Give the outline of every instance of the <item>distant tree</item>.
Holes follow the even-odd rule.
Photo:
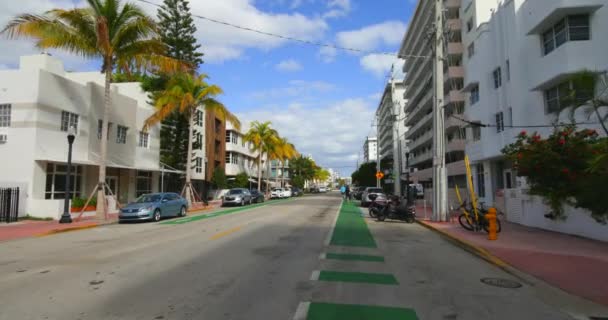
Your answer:
[[[376,186],[376,176],[375,178],[376,170],[376,162],[368,162],[370,163],[365,163],[360,166],[358,170],[354,172],[352,176],[353,182],[360,186]]]
[[[295,175],[297,176],[292,176],[291,183],[292,185],[297,187],[301,189],[303,189],[305,184],[305,178],[300,175]]]
[[[224,169],[220,167],[216,167],[213,173],[211,181],[214,186],[218,189],[226,189],[228,186],[228,184]]]
[[[270,158],[269,154],[274,148],[279,133],[271,127],[271,122],[268,121],[261,123],[257,121],[253,121],[250,128],[243,138],[246,142],[251,142],[253,146],[252,150],[258,153],[258,191],[261,191],[262,175],[262,157],[266,154]]]
[[[238,188],[248,188],[249,186],[249,176],[245,173],[240,173],[236,175],[232,183],[233,187]]]

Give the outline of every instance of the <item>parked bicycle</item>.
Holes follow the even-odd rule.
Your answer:
[[[459,215],[458,220],[461,226],[465,229],[469,231],[479,231],[483,229],[484,231],[489,232],[489,222],[486,216],[488,210],[481,202],[477,209],[477,214],[475,214],[472,204],[465,200],[458,208],[463,212]],[[501,222],[497,217],[496,221],[497,225],[497,233],[501,232]],[[497,212],[497,215],[501,215],[501,212]]]

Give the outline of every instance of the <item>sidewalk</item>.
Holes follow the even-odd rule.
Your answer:
[[[420,206],[417,210],[420,223],[445,235],[454,239],[473,250],[480,252],[486,251],[492,256],[496,257],[499,265],[501,261],[521,271],[541,279],[550,284],[570,293],[604,305],[608,306],[608,243],[578,237],[535,228],[527,227],[502,220],[502,231],[498,236],[498,240],[494,241],[487,240],[487,232],[468,232],[460,226],[456,219],[450,222],[439,223],[425,220],[424,210]],[[430,211],[425,215],[430,218]]]
[[[39,237],[59,233],[94,228],[103,225],[116,223],[118,219],[116,214],[110,214],[108,220],[98,220],[93,216],[84,216],[78,222],[76,218],[79,215],[76,213],[72,213],[73,222],[69,224],[60,224],[57,220],[45,221],[23,220],[11,224],[0,223],[0,242],[30,237]],[[210,201],[208,206],[199,206],[191,208],[188,212],[189,216],[193,215],[204,214],[221,206],[221,201]]]

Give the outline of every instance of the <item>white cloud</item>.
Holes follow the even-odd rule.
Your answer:
[[[322,17],[310,17],[297,13],[286,14],[265,12],[256,8],[253,0],[198,0],[190,2],[192,13],[204,15],[208,17],[257,29],[272,33],[308,40],[320,40],[329,26]],[[246,49],[270,50],[286,44],[286,40],[266,36],[194,18],[195,23],[198,30],[196,36],[205,54],[204,60],[209,63],[220,63],[242,57]],[[0,1],[0,26],[5,26],[9,19],[20,13],[33,13],[40,14],[52,8],[71,8],[85,6],[81,0],[77,4],[70,0],[23,0],[19,1]],[[30,41],[7,41],[3,38],[0,42],[0,63],[12,65],[17,65],[19,55],[40,52],[32,46]],[[135,3],[150,15],[156,17],[157,8],[151,5],[139,2]]]
[[[377,76],[381,77],[387,74],[388,70],[389,72],[394,63],[395,67],[395,74],[397,74],[397,71],[401,69],[403,65],[403,60],[397,58],[393,56],[380,54],[368,54],[370,55],[363,56],[360,60],[360,64],[365,70],[370,72]]]
[[[367,26],[357,30],[339,32],[336,36],[339,45],[345,47],[357,48],[363,50],[374,50],[383,45],[399,45],[406,31],[406,25],[399,21],[387,21],[383,23]]]
[[[242,113],[238,115],[244,124],[248,123],[253,120],[271,121],[274,128],[291,141],[302,154],[311,154],[317,163],[328,167],[339,168],[345,175],[353,171],[366,133],[375,110],[375,104],[364,98],[354,98],[327,104],[307,107],[300,104],[292,103],[286,107],[274,106],[266,106]],[[346,166],[353,166],[348,168],[341,168]]]
[[[278,71],[289,72],[293,72],[298,71],[302,69],[302,65],[297,61],[294,59],[288,59],[282,61],[275,65],[275,67]]]
[[[346,16],[351,10],[351,5],[350,0],[328,0],[330,1],[327,3],[328,11],[322,16],[327,19],[332,18],[337,18]]]
[[[268,99],[275,100],[281,98],[289,98],[298,97],[301,101],[313,96],[334,91],[337,88],[332,84],[327,82],[321,81],[292,80],[284,87],[277,88],[261,91],[257,91],[251,94],[252,98],[261,100]]]
[[[321,47],[318,52],[318,56],[322,61],[326,63],[330,63],[334,61],[338,53],[336,48],[330,47]]]

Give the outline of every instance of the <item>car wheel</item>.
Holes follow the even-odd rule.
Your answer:
[[[245,200],[243,200],[245,199],[241,200],[240,206],[244,206],[245,204]]]
[[[182,206],[180,210],[180,212],[179,216],[184,217],[186,216],[186,207],[184,206]]]
[[[253,200],[254,199],[250,198],[249,203],[249,205],[253,204]]]
[[[160,209],[156,209],[154,212],[153,217],[153,221],[157,222],[161,220],[161,213]]]

